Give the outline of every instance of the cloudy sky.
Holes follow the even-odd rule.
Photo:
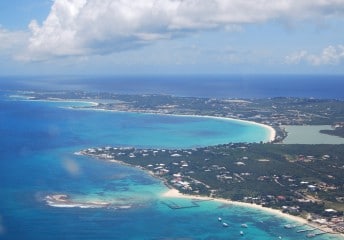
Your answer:
[[[140,74],[149,73],[166,74],[175,73],[179,74],[194,73],[295,73],[344,74],[344,0],[123,0],[13,0],[0,2],[0,75],[81,74]]]

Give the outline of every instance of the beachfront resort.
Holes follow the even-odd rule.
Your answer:
[[[204,196],[216,199],[228,199],[274,209],[295,216],[299,216],[316,225],[320,226],[328,232],[343,232],[344,228],[343,213],[343,205],[344,201],[342,193],[343,182],[342,177],[343,167],[340,158],[344,154],[341,145],[308,145],[238,144],[227,144],[202,148],[173,150],[169,149],[146,149],[107,147],[86,149],[78,153],[79,154],[93,157],[118,164],[125,164],[138,167],[163,180],[167,186],[184,194],[195,196]]]

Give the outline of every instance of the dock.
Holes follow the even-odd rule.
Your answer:
[[[193,201],[189,203],[191,204],[189,205],[180,205],[172,201],[161,201],[161,203],[167,206],[171,209],[175,210],[179,209],[183,209],[199,207],[200,205]]]
[[[307,233],[306,236],[308,238],[314,238],[314,237],[322,235],[327,233],[329,232],[324,231],[321,229],[317,227],[311,226],[307,224],[298,225],[292,224],[283,225],[285,226],[283,227],[287,229],[292,229],[305,226],[311,227],[312,228],[300,229],[295,232],[300,233]]]
[[[199,202],[209,201],[211,200],[196,200],[190,201],[190,204],[186,205],[181,205],[175,202],[170,200],[171,201],[161,201],[161,203],[165,205],[171,209],[175,210],[182,209],[186,209],[191,208],[200,207]]]

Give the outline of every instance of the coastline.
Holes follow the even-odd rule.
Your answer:
[[[159,195],[160,198],[175,198],[195,200],[208,201],[213,201],[224,204],[237,206],[244,208],[249,208],[255,210],[260,211],[289,220],[290,221],[296,222],[301,225],[306,225],[319,230],[320,231],[338,237],[344,238],[344,234],[332,230],[332,229],[314,222],[310,222],[306,219],[299,216],[295,216],[285,213],[280,210],[261,206],[256,204],[237,201],[229,200],[231,199],[208,197],[210,196],[193,195],[185,194],[180,192],[180,191],[169,184],[166,179],[156,175],[151,171],[143,167],[137,165],[133,165],[119,160],[112,159],[108,160],[94,156],[86,155],[81,152],[77,152],[73,154],[94,157],[98,159],[108,161],[108,162],[136,168],[144,172],[152,177],[157,179],[161,181],[168,189],[168,190],[164,192]]]
[[[279,210],[270,208],[267,208],[260,205],[242,202],[221,198],[215,198],[203,196],[197,196],[184,194],[178,191],[177,189],[171,188],[166,192],[161,195],[161,197],[166,198],[182,198],[189,199],[206,200],[210,200],[230,205],[233,205],[246,208],[249,208],[266,212],[283,218],[287,218],[290,220],[295,221],[301,224],[309,224],[307,220],[303,218],[284,213]]]
[[[343,234],[336,232],[329,228],[318,224],[310,222],[305,219],[301,217],[295,216],[285,213],[279,211],[281,210],[264,207],[260,205],[242,202],[229,200],[230,199],[219,198],[205,197],[207,196],[190,195],[184,194],[180,192],[176,189],[164,184],[171,189],[163,193],[162,193],[160,197],[165,198],[180,198],[194,200],[198,200],[213,201],[229,205],[232,205],[244,208],[248,208],[260,211],[286,219],[291,221],[296,222],[301,225],[307,225],[313,228],[315,228],[325,233],[333,235],[344,238]]]
[[[153,115],[171,116],[180,117],[186,117],[203,118],[214,119],[216,120],[229,121],[248,124],[249,125],[253,125],[261,127],[267,130],[268,131],[268,135],[267,140],[263,141],[264,143],[268,143],[274,141],[276,137],[276,131],[273,127],[269,125],[256,122],[247,120],[233,118],[227,117],[223,117],[204,115],[184,114],[164,113],[160,112],[140,111],[135,111],[127,110],[129,111],[121,110],[110,109],[98,108],[90,108],[78,107],[74,108],[74,107],[71,109],[80,110],[102,111],[110,112],[127,113],[135,113]],[[96,106],[98,105],[93,105]]]
[[[168,115],[180,117],[192,117],[207,118],[219,120],[230,121],[249,124],[262,127],[269,131],[269,136],[267,141],[263,141],[266,143],[274,141],[276,136],[276,130],[272,127],[268,125],[247,120],[231,118],[229,117],[219,117],[215,116],[199,115],[191,115],[173,114],[166,114],[160,113],[163,115]]]
[[[222,117],[205,115],[183,114],[166,113],[158,112],[143,111],[119,110],[112,109],[96,108],[92,108],[99,105],[99,102],[91,101],[86,101],[81,99],[77,100],[69,99],[51,98],[47,99],[33,99],[30,97],[26,97],[24,101],[35,101],[48,102],[52,102],[83,103],[90,105],[86,107],[75,106],[65,107],[66,109],[81,110],[102,111],[130,113],[152,114],[153,115],[167,115],[178,117],[188,117],[205,118],[218,120],[238,122],[239,123],[244,123],[261,127],[268,131],[268,135],[263,142],[266,143],[273,142],[276,137],[276,130],[272,126],[265,124],[247,120],[239,119],[228,117]],[[22,96],[20,95],[12,95],[15,96]]]
[[[11,95],[8,97],[13,98],[22,98],[20,99],[16,99],[14,100],[24,101],[35,102],[33,101],[44,102],[67,103],[83,103],[88,105],[89,106],[97,106],[100,104],[97,102],[91,101],[87,101],[80,99],[62,99],[58,98],[40,99],[34,99],[34,97],[27,97],[20,95]],[[64,108],[68,108],[77,109],[81,107],[79,106],[75,106],[77,107],[66,107]]]
[[[321,227],[321,226],[310,223],[304,218],[298,217],[283,213],[279,210],[268,208],[263,207],[259,205],[229,200],[220,198],[214,198],[202,196],[186,195],[181,193],[175,189],[171,189],[162,195],[162,197],[181,198],[194,199],[207,200],[211,200],[219,202],[226,204],[231,204],[242,207],[252,208],[258,210],[267,212],[276,215],[280,216],[280,217],[289,219],[293,221],[298,222],[302,224],[306,224],[319,229],[325,232],[334,234],[334,232],[330,232],[330,229],[326,229]],[[122,112],[129,112],[147,114],[168,115],[180,117],[197,117],[218,119],[227,121],[227,120],[240,122],[244,122],[249,124],[258,125],[262,127],[267,128],[270,132],[270,142],[275,138],[276,132],[271,126],[263,124],[250,121],[224,117],[196,115],[169,114],[163,113],[140,112],[130,111],[122,111],[102,109],[76,107],[72,109],[91,110],[109,111]],[[55,102],[59,102],[61,101],[55,100],[37,100],[40,101]],[[79,102],[79,101],[75,101],[65,100],[67,101],[62,100],[61,102]],[[149,174],[165,182],[164,180],[150,173]],[[145,168],[140,168],[145,171],[148,172]],[[80,101],[80,102],[89,103],[91,102]],[[118,163],[123,163],[119,161],[115,161]],[[30,101],[37,101],[35,100],[27,100]],[[131,167],[133,165],[127,164]],[[165,183],[169,187],[169,186]]]
[[[99,103],[91,101],[77,100],[73,100],[55,99],[39,100],[33,99],[29,99],[25,101],[34,101],[47,102],[64,103],[80,103],[89,105],[86,107],[93,106],[97,106]],[[77,109],[81,107],[79,106],[73,106],[69,107],[63,107],[66,108]]]
[[[245,231],[245,236],[240,238],[259,238],[255,235],[257,231],[266,232],[266,235],[275,235],[270,239],[276,239],[278,235],[283,236],[283,239],[290,238],[289,235],[297,235],[294,239],[306,239],[306,233],[299,234],[295,234],[297,229],[287,230],[283,228],[284,224],[291,223],[300,226],[298,222],[302,218],[292,219],[289,221],[289,217],[294,217],[290,215],[284,215],[278,216],[282,213],[279,212],[276,214],[272,212],[270,216],[270,208],[263,208],[258,205],[241,203],[223,199],[224,203],[218,203],[217,201],[222,202],[222,198],[228,198],[217,194],[215,196],[220,199],[213,199],[209,202],[200,202],[194,201],[201,207],[182,210],[172,210],[160,202],[164,201],[167,203],[175,203],[183,207],[192,205],[193,200],[187,200],[196,198],[198,197],[193,195],[198,193],[192,192],[190,196],[186,195],[176,196],[182,198],[188,198],[186,200],[174,198],[173,192],[178,191],[174,189],[170,195],[167,194],[168,190],[163,183],[162,178],[156,177],[157,180],[150,180],[150,176],[147,177],[148,169],[154,169],[146,167],[146,177],[145,178],[142,171],[137,173],[136,171],[129,170],[129,173],[135,173],[131,175],[121,170],[124,168],[119,167],[121,173],[117,175],[117,169],[116,165],[113,165],[105,163],[98,163],[98,160],[86,159],[71,156],[72,152],[77,150],[84,149],[84,147],[103,147],[110,146],[114,147],[118,144],[111,144],[111,142],[103,141],[107,146],[97,140],[99,139],[94,137],[94,141],[84,142],[79,141],[71,142],[68,141],[69,135],[65,134],[62,139],[63,144],[67,143],[67,147],[50,149],[47,151],[49,155],[44,152],[40,152],[39,155],[40,159],[45,159],[44,163],[48,163],[50,175],[52,176],[48,176],[48,180],[55,180],[53,181],[48,181],[49,186],[41,188],[41,186],[36,187],[35,191],[39,191],[35,195],[35,200],[40,197],[38,200],[47,193],[53,193],[61,191],[62,193],[66,192],[70,196],[72,200],[78,201],[76,200],[91,202],[96,199],[107,201],[117,201],[118,196],[115,193],[112,197],[110,194],[111,188],[104,190],[105,194],[96,196],[95,193],[98,188],[105,186],[112,186],[107,184],[115,182],[119,179],[119,183],[122,183],[122,177],[125,181],[128,175],[129,181],[134,176],[138,184],[133,190],[141,190],[141,184],[146,184],[148,190],[147,193],[152,193],[151,195],[154,202],[152,200],[152,205],[145,208],[143,207],[135,209],[122,211],[118,211],[105,206],[99,209],[91,209],[85,210],[77,208],[73,209],[68,209],[61,203],[62,210],[55,207],[47,206],[45,202],[37,201],[27,204],[29,206],[33,206],[32,210],[39,209],[38,214],[42,212],[41,210],[49,214],[49,218],[53,220],[46,218],[44,222],[39,218],[37,218],[38,222],[33,215],[33,220],[24,216],[20,218],[20,211],[18,211],[18,218],[21,222],[23,219],[25,224],[30,227],[30,231],[36,227],[42,229],[49,229],[49,225],[53,226],[60,214],[63,216],[61,223],[68,223],[70,218],[74,222],[79,223],[80,221],[80,228],[88,230],[88,226],[83,223],[84,220],[88,222],[93,226],[95,221],[100,226],[104,226],[102,230],[99,228],[101,233],[109,231],[110,236],[119,236],[116,232],[112,233],[112,229],[119,229],[125,233],[128,224],[123,224],[124,228],[122,230],[119,226],[124,222],[135,223],[136,226],[144,229],[145,225],[135,222],[136,219],[140,219],[142,212],[142,223],[147,220],[147,226],[149,224],[154,227],[157,222],[165,224],[162,226],[156,227],[156,229],[170,229],[176,232],[180,228],[190,232],[190,237],[197,236],[197,231],[205,233],[204,226],[210,226],[215,225],[214,230],[215,233],[222,231],[226,235],[227,239],[235,235],[233,238],[239,238],[239,232],[240,224],[244,223],[248,224],[248,229],[240,229]],[[72,115],[81,116],[100,116],[107,115],[108,118],[113,118],[117,115],[110,113],[103,112],[96,113],[79,111],[65,110],[58,110],[58,106],[66,105],[70,107],[70,104],[59,103],[59,104],[52,103],[45,105],[45,103],[22,103],[17,105],[29,106],[29,104],[35,107],[40,106],[45,106],[50,105],[48,110],[56,111]],[[54,157],[49,156],[62,156],[63,158],[56,158],[64,163],[64,158],[66,158],[71,159],[73,164],[77,164],[81,174],[77,176],[72,176],[63,169],[61,167],[60,161],[55,161]],[[3,204],[16,207],[17,202],[19,207],[26,205],[22,203],[27,199],[23,198],[19,201],[11,203],[11,198],[8,198],[9,201]],[[324,239],[331,238],[332,240],[337,239],[343,239],[339,236],[328,234],[313,238],[314,239]],[[18,157],[18,164],[14,165],[12,169],[20,170],[25,169],[27,164],[23,164],[20,157]],[[35,172],[45,174],[44,168],[46,164],[41,165],[39,161],[35,161],[37,169]],[[82,133],[88,138],[98,135],[93,134],[92,128],[87,128],[85,132],[79,131],[77,133]],[[221,223],[217,222],[217,217],[222,217],[223,221],[229,223],[229,228],[222,228]],[[181,122],[188,121],[188,118],[175,118],[175,121]],[[200,122],[205,120],[199,119],[189,120],[192,122]],[[169,199],[160,198],[164,192]],[[304,225],[298,228],[309,229],[308,225]],[[122,138],[117,138],[120,144],[124,142]],[[128,197],[136,196],[129,191]],[[258,163],[263,166],[269,165],[268,163]],[[261,130],[263,132],[262,136],[267,134],[269,132]],[[13,178],[12,185],[16,182],[15,175]],[[165,160],[166,159],[158,157],[157,161]],[[196,235],[192,230],[188,230],[192,228],[196,229]],[[74,213],[77,213],[77,219],[72,219],[75,215]],[[188,225],[179,224],[180,220],[183,224],[185,221]],[[14,158],[18,152],[12,152]],[[64,174],[60,174],[59,169],[66,173]],[[27,186],[31,188],[28,184],[30,180],[26,180]],[[138,117],[141,116],[135,114],[131,116]],[[45,177],[38,176],[40,179],[44,179]],[[226,121],[219,125],[225,125]],[[58,171],[54,169],[56,164]],[[12,183],[8,181],[10,188]],[[160,215],[153,215],[154,213],[162,214]],[[83,119],[78,116],[77,120]],[[30,119],[21,118],[25,121]],[[143,168],[148,165],[142,164]],[[33,197],[28,196],[30,201]],[[136,178],[138,176],[144,176],[141,178]],[[175,237],[180,237],[183,235],[181,234]],[[176,218],[169,218],[171,215]],[[130,166],[135,168],[135,164]],[[13,108],[14,112],[18,109]],[[86,119],[90,122],[91,118]],[[258,209],[256,210],[251,210],[251,208]],[[160,216],[155,219],[153,218],[156,216]],[[146,117],[150,119],[155,117]],[[63,183],[59,183],[59,181],[64,181]],[[158,236],[156,233],[153,237]],[[36,157],[36,153],[34,153],[34,157]],[[7,174],[5,170],[3,174]],[[12,194],[8,194],[8,196],[12,196]],[[86,205],[78,205],[84,207]],[[40,226],[39,220],[42,222]],[[178,223],[174,226],[174,222]],[[74,224],[70,224],[73,228]],[[260,122],[260,119],[255,119]],[[57,142],[57,139],[52,139]],[[84,183],[83,179],[87,180]],[[21,189],[18,189],[19,194]],[[173,118],[169,120],[172,122]],[[39,170],[41,167],[43,171]],[[4,220],[4,227],[5,225],[5,218]],[[171,220],[176,220],[178,221],[169,221]],[[210,231],[213,229],[209,227]],[[271,238],[267,237],[265,239],[269,239]],[[113,167],[116,171],[112,170]],[[179,189],[176,185],[175,188]],[[129,228],[135,230],[135,229],[136,228]],[[141,232],[138,233],[142,236]],[[166,118],[162,117],[160,118],[164,119]],[[36,160],[33,157],[32,160]],[[174,185],[170,183],[172,187]],[[4,184],[4,190],[6,190]],[[207,197],[207,194],[203,195]],[[233,199],[230,196],[229,199]],[[153,214],[151,210],[154,210]],[[85,219],[81,218],[85,216]],[[123,219],[119,218],[123,216]],[[182,236],[188,236],[187,234]],[[31,166],[34,162],[32,161]],[[205,197],[200,197],[201,198],[207,198]],[[273,147],[270,143],[269,145]],[[126,174],[125,177],[122,176]],[[138,197],[137,199],[141,201]],[[79,225],[74,225],[78,227]],[[57,228],[58,224],[56,224]]]

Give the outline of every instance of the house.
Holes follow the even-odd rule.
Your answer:
[[[317,191],[318,187],[317,189],[317,186],[313,185],[308,185],[307,187],[310,191],[314,192]]]

